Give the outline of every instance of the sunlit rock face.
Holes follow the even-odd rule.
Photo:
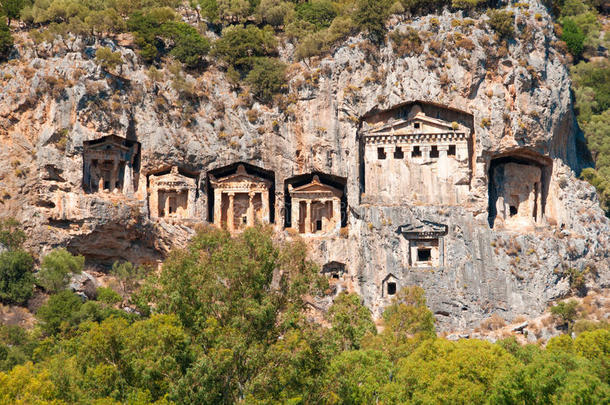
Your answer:
[[[544,5],[532,0],[528,10],[510,6],[519,25],[528,27],[531,38],[510,40],[505,51],[482,19],[456,27],[452,22],[465,16],[447,11],[406,22],[390,21],[388,31],[414,29],[423,34],[423,52],[399,57],[390,40],[376,47],[363,36],[350,38],[323,58],[297,62],[290,42],[280,45],[280,57],[291,65],[287,91],[275,106],[259,104],[242,89],[235,89],[214,63],[200,73],[185,72],[185,80],[192,86],[195,101],[183,97],[172,84],[175,77],[166,69],[154,81],[131,48],[116,46],[124,61],[121,77],[109,77],[89,56],[96,45],[75,39],[68,50],[60,40],[34,49],[25,33],[16,41],[19,60],[3,64],[0,85],[0,186],[3,212],[17,217],[27,226],[29,249],[42,253],[60,245],[86,256],[89,265],[105,267],[117,260],[156,264],[163,260],[171,249],[185,245],[200,224],[232,225],[234,233],[259,220],[273,227],[279,239],[302,237],[310,247],[311,257],[333,280],[334,291],[357,291],[376,317],[403,286],[422,285],[441,329],[474,326],[494,312],[509,320],[519,315],[538,315],[550,301],[570,292],[567,269],[595,268],[589,286],[609,286],[610,226],[599,208],[594,189],[575,176],[587,163],[573,115],[568,71],[554,44],[553,24]],[[114,172],[114,159],[93,177],[86,177],[89,147],[108,136],[116,136],[118,143],[137,153],[120,159]],[[329,205],[293,208],[289,191],[312,181],[314,173],[322,183],[336,189]],[[222,179],[236,174],[240,164],[257,180],[234,192],[232,207],[229,193],[215,193]],[[156,179],[175,166],[186,178],[165,196]],[[440,56],[430,50],[431,43],[453,44],[456,32],[468,37],[474,44],[472,51],[447,45]],[[62,77],[63,88],[50,87],[48,77]],[[338,220],[334,197],[340,199]],[[333,295],[319,298],[328,305]]]

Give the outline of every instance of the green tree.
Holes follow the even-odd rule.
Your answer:
[[[36,315],[40,321],[42,330],[49,335],[53,335],[74,326],[76,314],[82,306],[82,302],[80,297],[70,291],[65,290],[51,296],[47,302],[38,309]]]
[[[5,59],[8,55],[14,43],[12,35],[11,35],[9,27],[3,19],[0,19],[0,60]]]
[[[577,309],[578,307],[578,302],[575,300],[568,301],[564,301],[560,302],[556,305],[550,308],[550,312],[556,317],[560,319],[565,325],[571,326],[575,319],[578,313]]]
[[[21,10],[26,6],[28,0],[3,0],[0,4],[0,15],[5,14],[8,20],[7,25],[11,26],[10,25],[12,20],[17,19],[20,17]]]
[[[489,16],[488,24],[501,38],[506,39],[511,39],[514,35],[514,16],[513,12],[505,10],[490,10],[487,12],[488,18]]]
[[[197,67],[202,62],[202,58],[210,51],[210,45],[209,41],[198,33],[196,29],[185,23],[170,21],[163,24],[160,32],[163,37],[168,39],[172,44],[171,50],[169,54],[187,66],[191,68]]]
[[[129,262],[120,262],[118,261],[114,263],[110,272],[119,282],[123,299],[126,299],[130,294],[134,292],[139,283],[139,281],[144,273],[142,268]]]
[[[246,78],[246,82],[251,86],[252,93],[261,101],[267,103],[271,102],[274,95],[279,93],[286,87],[287,83],[285,75],[286,65],[277,59],[273,58],[255,58],[251,69]]]
[[[472,340],[461,340],[453,343],[443,339],[431,339],[422,343],[412,354],[398,362],[398,370],[395,378],[388,390],[391,403],[459,403],[463,404],[476,403],[486,403],[488,396],[497,377],[509,371],[516,360],[500,347],[484,341]]]
[[[0,220],[0,244],[5,248],[11,250],[19,249],[22,246],[26,239],[26,235],[23,231],[19,222],[13,218],[8,218]]]
[[[101,47],[96,50],[95,60],[105,71],[110,72],[114,70],[117,66],[121,66],[123,64],[123,60],[120,51],[113,52],[109,47]]]
[[[357,9],[354,15],[354,22],[358,25],[360,29],[368,32],[375,40],[380,41],[384,38],[386,30],[385,27],[385,22],[389,15],[389,10],[392,3],[388,0],[358,0],[357,5]]]
[[[384,352],[376,350],[357,350],[344,352],[333,358],[324,377],[324,387],[325,403],[332,404],[365,404],[384,403],[384,387],[391,381],[393,373],[393,366]]]
[[[266,28],[262,30],[252,25],[245,27],[239,25],[224,28],[221,38],[214,42],[213,55],[220,58],[230,65],[240,70],[249,70],[252,65],[252,58],[256,57],[269,56],[276,53],[276,42],[272,30]]]
[[[327,0],[316,0],[318,1],[305,2],[301,3],[296,6],[296,14],[298,19],[305,21],[309,23],[318,30],[320,29],[329,27],[334,19],[337,15],[335,8],[332,2]]]
[[[608,384],[600,380],[601,368],[582,357],[559,350],[542,351],[527,365],[518,364],[507,372],[500,374],[493,385],[492,391],[489,396],[489,402],[493,404],[505,404],[522,403],[533,404],[566,403],[595,404],[604,402],[610,394]]]
[[[575,59],[579,59],[583,53],[584,47],[584,43],[586,36],[572,18],[564,18],[562,21],[562,33],[561,38],[567,45],[570,52],[574,57]]]
[[[80,274],[83,268],[85,259],[82,255],[74,256],[65,249],[61,248],[51,252],[42,259],[40,270],[37,275],[38,284],[43,287],[47,291],[51,293],[57,292],[66,288],[72,274]]]
[[[336,337],[337,341],[341,342],[341,349],[346,350],[359,349],[362,338],[367,334],[376,334],[376,328],[369,309],[362,304],[361,299],[357,294],[351,294],[344,292],[337,296],[329,310],[328,315],[330,319],[333,331]]]
[[[34,283],[33,268],[33,260],[30,254],[22,250],[18,249],[16,250],[11,250],[0,253],[0,302],[6,303],[23,304],[30,298],[33,292]]]

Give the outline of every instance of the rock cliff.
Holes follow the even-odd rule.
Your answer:
[[[570,276],[574,271],[588,273],[589,287],[609,287],[610,225],[598,206],[595,190],[575,176],[589,162],[573,114],[568,73],[561,54],[554,46],[553,24],[544,7],[534,0],[527,11],[514,7],[520,36],[504,45],[484,24],[485,16],[473,21],[458,13],[445,12],[408,21],[391,20],[389,31],[416,30],[423,42],[399,46],[393,39],[376,46],[363,36],[352,37],[324,58],[295,62],[293,45],[285,42],[280,55],[289,64],[289,89],[273,106],[258,103],[243,90],[231,85],[222,69],[212,63],[203,73],[182,72],[168,66],[153,74],[140,62],[127,36],[101,42],[121,52],[124,62],[116,75],[104,71],[93,59],[98,43],[86,43],[77,38],[34,45],[25,33],[17,35],[15,58],[0,66],[0,188],[3,212],[17,217],[28,229],[30,248],[41,253],[60,245],[85,256],[91,265],[109,265],[116,259],[155,264],[172,248],[184,245],[198,224],[210,222],[210,196],[208,172],[242,161],[273,173],[274,200],[270,218],[280,238],[294,238],[294,232],[285,231],[287,179],[318,171],[344,180],[343,227],[324,236],[305,236],[314,258],[321,266],[336,261],[346,268],[338,283],[358,292],[377,317],[389,299],[387,286],[422,285],[441,329],[470,328],[495,312],[510,321],[518,315],[536,316],[551,302],[571,292]],[[461,112],[469,131],[468,180],[459,201],[429,203],[418,196],[380,202],[366,198],[362,148],[368,116],[381,117],[416,105]],[[85,142],[113,134],[142,145],[133,193],[84,191],[83,154]],[[496,207],[490,196],[492,165],[511,163],[514,164],[530,164],[535,175],[524,173],[521,182],[539,182],[544,198],[536,218],[528,223],[489,217]],[[150,219],[147,182],[149,175],[168,171],[173,165],[196,178],[198,191],[192,219],[185,221]],[[424,232],[439,232],[441,260],[430,266],[413,266],[414,247],[405,232],[415,227]],[[390,171],[379,176],[401,176]]]

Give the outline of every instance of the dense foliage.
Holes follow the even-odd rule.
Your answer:
[[[610,33],[604,29],[600,20],[600,11],[604,11],[601,3],[594,0],[565,0],[559,1],[553,0],[551,5],[561,23],[561,37],[566,43],[568,49],[577,63],[571,68],[578,122],[585,136],[595,164],[595,168],[586,168],[580,176],[595,186],[600,197],[602,207],[610,217],[610,63],[607,57],[598,57],[598,49],[610,48]]]
[[[29,332],[16,326],[0,326],[0,403],[54,403],[155,404],[310,403],[347,404],[392,403],[603,403],[610,395],[608,367],[610,359],[610,332],[605,324],[579,333],[576,339],[566,335],[551,339],[545,350],[535,345],[520,346],[513,338],[494,344],[476,340],[449,341],[435,336],[433,314],[427,309],[423,289],[411,286],[400,290],[383,315],[382,332],[378,333],[369,312],[357,295],[342,292],[326,314],[327,327],[310,318],[308,309],[312,299],[327,289],[327,282],[309,260],[303,242],[276,244],[269,229],[250,228],[237,238],[217,229],[201,229],[186,250],[173,252],[159,273],[153,272],[142,282],[139,268],[127,263],[115,263],[112,272],[122,283],[118,287],[138,313],[121,310],[121,296],[107,287],[98,289],[98,299],[85,302],[68,289],[54,293],[37,311],[38,324]],[[60,250],[46,256],[47,265],[78,269],[80,259]],[[20,240],[19,236],[0,232],[2,240]],[[565,307],[557,313],[567,314]]]

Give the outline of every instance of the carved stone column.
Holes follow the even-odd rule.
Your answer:
[[[133,170],[130,164],[127,164],[125,167],[123,183],[123,193],[129,196],[132,196],[134,192],[133,181]]]
[[[221,189],[216,188],[215,190],[214,188],[214,208],[213,217],[212,219],[214,224],[220,228],[222,225],[222,193]]]
[[[116,184],[118,181],[118,167],[119,163],[117,158],[116,158],[114,159],[113,160],[113,166],[111,174],[110,185],[109,191],[114,191],[116,188]]]
[[[300,202],[301,200],[296,198],[292,198],[291,203],[291,226],[294,230],[298,232],[300,228],[299,226],[300,216]]]
[[[230,192],[228,193],[229,197],[229,205],[227,213],[227,227],[229,231],[233,231],[234,229],[234,197],[235,193],[234,192]]]
[[[254,216],[254,202],[255,192],[251,191],[250,193],[249,191],[249,199],[247,211],[247,226],[250,227],[254,226],[255,219]]]
[[[159,203],[158,198],[158,190],[154,182],[151,186],[151,192],[149,198],[149,209],[150,217],[153,218],[158,218],[159,216],[158,207]]]
[[[263,223],[270,223],[270,217],[269,196],[269,192],[270,191],[266,190],[261,193],[262,207],[262,219]]]
[[[311,202],[309,199],[306,203],[306,207],[305,226],[304,228],[306,233],[308,234],[312,232],[311,227]]]
[[[165,218],[169,218],[170,214],[170,203],[169,205],[170,199],[170,194],[166,192],[165,191],[163,196],[164,202],[164,216]]]
[[[334,228],[336,230],[340,229],[341,225],[341,206],[340,208],[341,203],[340,199],[336,198],[333,198],[332,200]]]

